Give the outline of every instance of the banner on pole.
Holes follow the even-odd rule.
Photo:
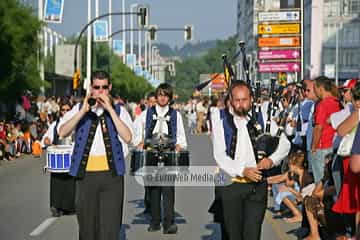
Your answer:
[[[99,20],[94,23],[94,41],[97,42],[101,42],[108,41],[108,25],[107,21]]]
[[[113,47],[114,53],[120,56],[123,56],[124,55],[123,40],[113,40]]]
[[[63,22],[62,21],[62,16],[63,10],[64,0],[46,0],[45,5],[43,20],[46,22],[59,23]]]
[[[135,65],[136,61],[136,55],[134,54],[127,54],[126,57],[126,63],[129,67],[133,69]]]
[[[137,76],[143,76],[143,70],[141,66],[139,65],[135,65],[134,67],[134,71]]]

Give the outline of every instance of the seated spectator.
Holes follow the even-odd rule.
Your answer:
[[[0,122],[0,160],[3,160],[5,156],[5,148],[7,144],[6,139],[6,135],[7,135],[6,131],[6,127],[5,122],[6,121],[2,120]]]
[[[334,198],[336,198],[336,190],[334,185],[331,167],[332,161],[327,158],[325,162],[324,171],[324,175],[322,179],[317,183],[315,188],[311,196],[306,196],[303,201],[304,203],[307,220],[308,220],[310,229],[309,235],[304,239],[308,240],[329,239],[347,239],[345,237],[346,229],[343,223],[343,219],[341,215],[334,212],[331,209],[334,203]],[[318,231],[322,229],[325,231]]]
[[[5,150],[5,158],[10,161],[14,160],[16,155],[16,140],[17,136],[14,133],[14,129],[15,127],[13,123],[9,123],[7,127],[8,131],[7,132],[6,144],[7,143]]]
[[[288,222],[301,222],[302,218],[302,212],[298,209],[298,205],[302,203],[303,194],[302,193],[302,189],[312,183],[313,181],[312,177],[305,170],[303,165],[304,163],[305,156],[303,152],[296,152],[291,155],[289,161],[289,170],[283,174],[275,176],[268,178],[268,183],[278,183],[273,185],[273,194],[275,202],[274,210],[280,210],[281,203],[291,210],[293,217],[284,219]]]

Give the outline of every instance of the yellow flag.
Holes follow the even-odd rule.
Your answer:
[[[229,87],[231,78],[230,75],[230,73],[228,67],[227,68],[226,64],[224,64],[224,75],[226,87]]]

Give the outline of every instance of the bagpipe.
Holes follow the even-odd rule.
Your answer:
[[[241,54],[242,56],[241,63],[245,76],[244,78],[247,83],[255,94],[251,110],[248,115],[248,130],[253,146],[257,161],[261,161],[261,159],[268,157],[275,152],[278,147],[280,141],[280,137],[285,129],[289,115],[295,105],[299,103],[299,91],[293,91],[289,100],[286,108],[282,107],[282,113],[277,123],[279,128],[274,136],[270,133],[272,121],[280,110],[280,106],[284,87],[280,85],[276,90],[276,78],[271,79],[268,101],[269,101],[266,113],[266,121],[264,122],[262,110],[262,98],[260,81],[256,81],[255,85],[251,85],[251,80],[249,74],[249,64],[246,58],[244,43],[240,41],[240,51],[236,53],[232,61],[229,61],[226,54],[222,55],[223,64],[225,81],[228,89],[230,89],[231,83],[236,79],[231,62]],[[199,90],[211,82],[212,78],[206,82],[201,84],[196,87]],[[300,86],[295,85],[295,89]]]

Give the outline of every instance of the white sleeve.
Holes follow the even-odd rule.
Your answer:
[[[344,109],[338,112],[336,112],[330,115],[330,120],[331,126],[335,129],[337,129],[340,124],[351,114],[348,108],[344,108]]]
[[[229,157],[226,152],[224,133],[222,119],[221,121],[219,111],[214,111],[211,117],[213,126],[212,131],[213,153],[215,160],[220,168],[230,175],[230,176],[235,177],[238,175],[241,176],[243,172],[243,168],[241,169],[237,169],[234,165],[234,160]]]
[[[133,136],[134,136],[133,132],[133,127],[132,120],[129,114],[125,108],[123,107],[121,107],[121,111],[119,117],[129,129],[132,135]],[[123,140],[119,134],[118,133],[118,138],[121,143],[122,144],[124,157],[125,157],[128,155],[129,151],[128,144]]]
[[[133,139],[134,137],[134,129],[133,122],[130,116],[130,115],[127,110],[123,107],[121,107],[121,109],[119,117],[126,125],[129,129],[131,133],[132,137]],[[121,138],[120,135],[118,135],[119,139]]]
[[[60,127],[75,116],[77,112],[79,112],[80,103],[77,104],[61,118],[57,127],[57,132],[59,132]]]
[[[280,136],[278,146],[274,153],[269,156],[275,166],[280,164],[283,159],[287,156],[289,152],[291,147],[291,143],[290,142],[284,133],[283,132]],[[271,135],[274,136],[274,133],[277,132],[278,128],[276,124],[272,124]]]
[[[42,148],[46,147],[45,143],[44,142],[46,137],[48,137],[50,139],[50,143],[52,143],[54,139],[53,138],[54,134],[54,130],[56,123],[56,121],[54,121],[50,126],[46,132],[43,136],[41,140],[41,146]]]
[[[187,142],[184,128],[182,116],[181,116],[180,112],[177,112],[177,127],[176,140],[176,144],[179,144],[182,149],[186,149],[187,147]]]
[[[132,142],[134,146],[136,146],[142,142],[144,140],[145,136],[145,127],[146,115],[147,111],[145,110],[136,118],[133,125],[134,125],[134,134]]]

